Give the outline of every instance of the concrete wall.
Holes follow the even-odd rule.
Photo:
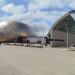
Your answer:
[[[66,37],[67,39],[67,35],[66,32],[64,32],[56,30],[52,30],[51,37],[53,39],[57,39],[64,40],[64,42],[59,41],[55,41],[51,42],[51,45],[54,46],[66,46],[67,41]],[[70,45],[75,44],[75,34],[69,33],[69,46],[72,46]]]

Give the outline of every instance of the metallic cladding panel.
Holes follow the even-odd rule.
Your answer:
[[[25,24],[18,22],[14,22],[10,21],[12,22],[2,22],[0,25],[0,41],[6,41],[17,37],[18,36],[25,36],[23,37],[28,36],[32,35],[32,34],[29,27]]]

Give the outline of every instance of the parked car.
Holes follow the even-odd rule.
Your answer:
[[[74,44],[70,46],[69,50],[73,50],[74,52],[75,48],[75,45]]]

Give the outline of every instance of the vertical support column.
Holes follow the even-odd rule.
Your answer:
[[[52,34],[50,35],[52,40],[53,38],[53,33],[52,28],[50,32]],[[53,42],[54,41],[50,41],[50,44],[52,48]]]
[[[69,32],[67,28],[67,51],[69,47]]]
[[[66,37],[67,41],[66,45],[67,43],[67,51],[69,47],[69,31],[71,28],[71,26],[67,26],[66,28],[67,36]]]

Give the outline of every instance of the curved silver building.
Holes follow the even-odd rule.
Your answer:
[[[49,32],[51,41],[51,46],[72,46],[70,45],[75,44],[75,10],[71,11],[65,14],[57,20],[51,28]]]
[[[3,21],[1,22],[0,23],[0,42],[4,41],[2,42],[7,41],[13,39],[14,39],[19,36],[25,37],[33,35],[32,34],[32,32],[31,32],[29,27],[27,27],[29,26],[23,23],[12,21],[8,22],[10,21]]]

